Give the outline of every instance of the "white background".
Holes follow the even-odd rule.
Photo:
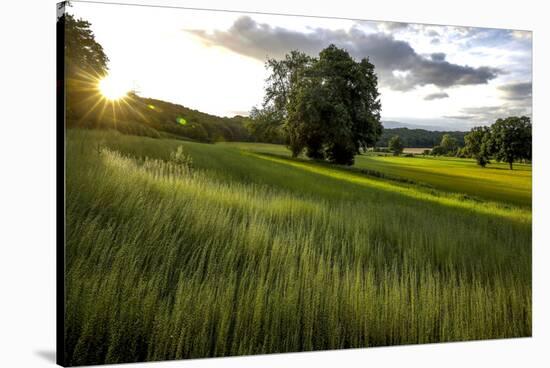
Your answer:
[[[55,357],[55,13],[55,0],[4,1],[0,10],[0,285],[0,367],[40,367],[53,366]],[[318,0],[274,0],[263,2],[239,0],[167,1],[134,1],[140,3],[153,3],[205,8],[358,18],[365,19],[524,29],[534,31],[533,119],[534,129],[534,277],[533,338],[321,352],[139,364],[134,367],[308,367],[360,366],[455,367],[550,367],[549,281],[549,200],[550,182],[547,168],[550,164],[548,150],[550,117],[548,112],[550,75],[550,37],[547,5],[544,1],[472,0],[405,0],[361,1],[341,0],[322,3]]]

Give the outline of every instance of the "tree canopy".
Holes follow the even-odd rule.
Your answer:
[[[489,163],[489,159],[491,152],[491,129],[488,127],[475,127],[464,137],[465,145],[465,150],[466,154],[470,156],[475,158],[479,166],[485,167]]]
[[[446,154],[451,154],[455,153],[458,148],[458,143],[456,139],[449,134],[444,134],[441,140],[440,145],[440,146]]]
[[[514,116],[503,119],[498,119],[491,127],[491,148],[496,160],[505,162],[509,164],[510,169],[513,169],[513,162],[517,160],[531,160],[532,154],[532,127],[530,118],[525,116],[519,117]]]
[[[104,51],[102,46],[95,40],[95,36],[90,28],[91,24],[87,21],[82,19],[75,19],[72,15],[65,13],[62,17],[62,22],[64,22],[65,38],[65,59],[67,71],[69,77],[74,77],[82,73],[87,73],[97,77],[106,76],[108,69],[108,58]]]
[[[251,137],[252,137],[257,141],[278,144],[282,144],[285,142],[283,132],[281,126],[281,122],[283,119],[281,111],[271,106],[268,106],[262,110],[255,107],[251,110],[249,117],[246,122],[246,126]]]
[[[489,161],[490,157],[509,164],[510,169],[513,169],[513,161],[524,160],[530,161],[532,158],[532,130],[531,119],[526,116],[512,116],[505,118],[497,119],[496,122],[489,127],[475,127],[465,136],[466,152],[472,157],[476,158],[477,163],[484,168]]]
[[[287,144],[295,157],[305,150],[307,156],[316,159],[325,159],[335,163],[351,165],[354,161],[354,156],[361,150],[375,144],[382,131],[380,120],[380,103],[374,66],[366,58],[357,62],[343,49],[331,45],[321,51],[317,59],[297,51],[293,51],[282,60],[268,59],[266,66],[270,72],[266,87],[266,96],[263,108],[277,111]]]

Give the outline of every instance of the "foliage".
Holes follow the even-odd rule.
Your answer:
[[[450,155],[452,155],[456,154],[456,150],[458,149],[458,144],[456,138],[453,137],[449,134],[444,134],[439,145],[445,154]]]
[[[109,60],[102,47],[95,39],[95,36],[90,28],[91,24],[87,21],[82,19],[76,19],[70,14],[66,13],[57,21],[64,25],[65,39],[65,63],[67,70],[67,74],[69,78],[82,78],[82,74],[86,73],[100,78],[106,75],[108,70],[107,64]]]
[[[404,146],[399,136],[397,135],[396,135],[390,139],[389,144],[389,150],[396,156],[397,156],[403,152]]]
[[[440,144],[441,141],[444,134],[447,134],[456,139],[457,143],[459,147],[463,145],[463,140],[466,132],[454,131],[430,131],[423,129],[395,128],[384,128],[384,129],[376,145],[382,147],[387,147],[391,138],[395,135],[398,135],[402,141],[405,147],[424,148],[430,148]]]
[[[281,115],[281,119],[285,119],[288,114],[288,105],[290,101],[291,95],[296,85],[303,77],[305,70],[311,66],[315,61],[315,59],[298,50],[294,50],[287,54],[283,60],[269,59],[266,62],[266,68],[271,72],[266,81],[265,96],[263,106],[270,106]]]
[[[178,146],[178,147],[175,151],[171,152],[170,157],[171,161],[172,161],[180,165],[182,165],[188,168],[192,167],[193,160],[190,156],[186,154],[183,146]]]
[[[489,160],[491,152],[491,129],[487,127],[475,127],[464,137],[465,144],[465,148],[466,152],[470,157],[474,157],[476,161],[479,166],[484,167],[490,162]]]
[[[284,133],[281,124],[283,117],[281,111],[269,105],[262,109],[259,109],[255,107],[251,110],[249,118],[247,121],[246,126],[252,139],[259,142],[281,144],[285,143]]]
[[[178,136],[190,138],[194,140],[205,142],[228,141],[251,141],[251,136],[246,126],[250,119],[242,116],[236,116],[231,118],[225,117],[220,117],[205,113],[176,104],[160,100],[136,96],[133,100],[133,107],[134,113],[132,118],[136,121],[142,121],[160,131],[163,131]],[[183,118],[188,122],[184,125],[178,124],[179,118]]]
[[[331,45],[321,51],[318,58],[312,58],[300,52],[293,51],[280,61],[269,59],[266,65],[271,72],[267,82],[264,108],[269,106],[279,113],[288,145],[295,158],[305,149],[307,157],[317,159],[326,159],[335,163],[349,165],[353,163],[355,154],[375,143],[382,130],[380,122],[380,103],[378,98],[377,81],[373,66],[366,58],[357,63],[346,51]]]
[[[532,127],[530,118],[525,116],[519,117],[512,116],[504,119],[498,119],[491,127],[491,137],[490,141],[491,149],[497,161],[503,161],[509,164],[509,168],[513,170],[513,162],[517,160],[526,160],[530,161],[532,156]]]
[[[433,148],[430,152],[431,155],[438,156],[446,154],[446,152],[444,148],[439,145],[437,145],[433,147]]]

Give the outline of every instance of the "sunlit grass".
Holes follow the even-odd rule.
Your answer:
[[[317,164],[243,151],[233,145],[211,145],[173,140],[126,136],[111,132],[69,131],[67,144],[67,218],[66,275],[67,298],[66,331],[67,361],[71,364],[110,363],[418,343],[526,336],[531,335],[531,227],[529,211],[492,203],[477,202],[418,186],[375,178]],[[171,153],[180,145],[193,162],[192,167],[171,162]]]
[[[424,190],[420,187],[416,186],[407,186],[395,184],[390,181],[370,178],[364,175],[328,167],[325,165],[320,165],[310,162],[305,162],[277,157],[251,153],[245,153],[262,159],[280,163],[348,182],[363,185],[370,188],[396,193],[419,200],[432,202],[451,207],[469,209],[476,212],[483,213],[495,216],[503,216],[529,222],[531,221],[531,211],[519,208],[515,208],[496,203],[484,202],[482,203],[455,195],[447,195],[441,192]]]
[[[404,178],[427,184],[439,189],[454,193],[461,193],[493,201],[531,207],[532,170],[530,165],[518,163],[514,164],[514,170],[509,170],[508,164],[493,162],[485,168],[478,167],[474,160],[442,157],[418,156],[411,158],[407,157],[379,156],[372,154],[356,156],[355,168],[377,171],[383,174]],[[258,143],[224,143],[225,146],[258,153],[267,153],[285,157],[289,157],[290,153],[284,146]]]

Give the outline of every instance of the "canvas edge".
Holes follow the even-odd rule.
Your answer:
[[[65,99],[65,60],[64,56],[65,44],[65,22],[58,19],[65,14],[66,1],[56,3],[56,129],[56,235],[56,364],[66,367],[65,354],[65,248],[65,110],[66,106]]]

